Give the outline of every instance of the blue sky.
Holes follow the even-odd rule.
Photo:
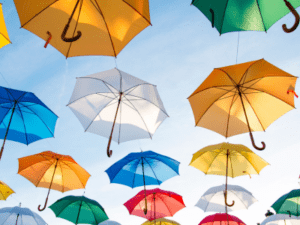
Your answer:
[[[151,150],[168,156],[180,161],[180,175],[163,183],[159,188],[181,194],[187,207],[176,213],[172,219],[184,225],[198,224],[206,216],[213,213],[206,213],[194,206],[203,193],[210,187],[223,184],[226,177],[207,175],[188,165],[194,153],[204,147],[226,141],[247,146],[270,163],[258,176],[229,178],[229,183],[243,186],[257,198],[258,202],[253,204],[248,210],[232,212],[247,224],[255,224],[264,220],[266,211],[279,197],[293,189],[298,189],[300,148],[299,131],[300,118],[298,110],[293,110],[277,120],[264,132],[253,132],[257,144],[264,140],[267,145],[266,150],[261,152],[253,150],[248,133],[226,139],[215,132],[194,126],[194,117],[187,98],[204,80],[214,68],[235,64],[236,60],[238,33],[229,33],[219,36],[217,29],[212,29],[210,23],[196,7],[190,5],[191,0],[151,0],[150,9],[152,26],[145,29],[124,48],[116,59],[117,67],[121,70],[157,86],[161,98],[170,117],[165,120],[157,130],[152,139],[136,140],[119,144],[112,142],[113,156],[109,159],[106,155],[107,138],[90,133],[85,133],[82,126],[70,109],[66,106],[71,96],[77,77],[83,76],[111,69],[116,66],[114,57],[96,56],[75,57],[67,59],[49,44],[46,50],[43,46],[45,42],[25,29],[20,29],[20,22],[13,1],[3,1],[3,10],[7,28],[12,44],[0,49],[0,85],[35,93],[43,102],[59,116],[55,132],[55,138],[45,139],[27,146],[15,142],[7,141],[0,165],[1,174],[0,179],[6,183],[16,192],[5,201],[0,201],[1,207],[12,207],[21,202],[23,207],[27,207],[41,215],[49,225],[67,225],[72,223],[56,217],[50,209],[38,213],[37,206],[44,203],[47,193],[46,189],[36,187],[26,179],[18,174],[18,158],[48,150],[71,156],[92,175],[86,186],[85,196],[98,201],[105,209],[109,218],[125,225],[142,224],[145,219],[130,215],[123,204],[141,190],[143,187],[133,189],[119,184],[110,184],[108,176],[104,171],[115,162],[132,152]],[[300,62],[299,52],[300,48],[299,38],[300,28],[289,34],[283,32],[281,26],[284,22],[290,27],[295,19],[289,14],[272,26],[267,32],[240,32],[238,59],[238,63],[256,60],[262,58],[295,76],[299,76]],[[48,206],[60,198],[69,195],[82,195],[84,190],[75,190],[63,193],[51,190]],[[148,186],[149,190],[159,186]],[[296,109],[299,100],[295,99]],[[296,93],[300,93],[297,85]]]

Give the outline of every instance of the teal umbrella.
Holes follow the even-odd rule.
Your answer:
[[[54,212],[56,216],[67,220],[75,224],[88,224],[97,225],[102,222],[108,220],[108,216],[106,215],[105,211],[101,205],[96,201],[90,199],[83,196],[67,196],[58,200],[53,204],[49,208]]]
[[[191,4],[197,7],[212,23],[212,27],[216,27],[220,34],[235,31],[244,31],[249,30],[266,31],[277,21],[290,12],[292,12],[295,17],[295,24],[289,29],[284,23],[283,28],[285,32],[291,32],[296,29],[299,23],[299,15],[295,9],[300,6],[300,0],[242,0],[239,1],[235,0],[193,0]]]
[[[294,190],[293,190],[279,198],[271,207],[275,210],[277,214],[287,214],[291,215],[298,216],[300,215],[300,189],[296,189]]]

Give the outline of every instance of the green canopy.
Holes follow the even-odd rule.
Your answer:
[[[102,206],[97,202],[83,196],[67,196],[58,200],[53,204],[50,207],[56,216],[67,220],[76,224],[90,224],[97,225],[102,222],[109,219],[105,212]]]
[[[271,207],[275,210],[277,214],[288,214],[298,216],[300,215],[300,189],[295,189],[279,198]]]
[[[287,14],[291,12],[289,8],[286,5],[284,0],[193,0],[192,3],[195,6],[211,21],[219,32],[221,34],[234,31],[245,31],[249,30],[262,31],[266,31],[277,21]],[[290,4],[295,8],[300,6],[300,0],[289,0]],[[290,28],[294,24],[287,24],[287,27]]]

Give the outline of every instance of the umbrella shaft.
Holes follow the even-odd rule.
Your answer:
[[[80,0],[77,0],[76,4],[71,15],[69,19],[68,23],[69,25],[71,21],[76,10]]]
[[[77,225],[78,224],[79,216],[82,204],[82,200],[81,202],[78,213],[75,225]]]

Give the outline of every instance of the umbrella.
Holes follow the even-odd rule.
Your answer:
[[[3,152],[6,139],[18,142],[29,145],[30,143],[46,138],[53,137],[56,121],[58,117],[42,102],[31,92],[26,92],[3,87],[0,86],[0,138],[4,139],[0,154],[0,160]]]
[[[8,185],[1,181],[0,182],[0,200],[6,200],[8,196],[9,197],[11,194],[15,193]]]
[[[245,223],[238,218],[232,215],[227,214],[223,213],[216,213],[218,214],[211,215],[204,218],[199,224],[200,225],[246,225]]]
[[[87,198],[83,196],[67,196],[58,200],[53,204],[49,208],[54,212],[56,216],[67,220],[75,224],[90,224],[97,225],[102,222],[108,220],[108,218],[103,208],[97,201]]]
[[[147,152],[134,153],[130,153],[125,157],[114,164],[109,168],[105,171],[108,175],[111,183],[117,183],[125,185],[133,188],[135,187],[144,186],[145,196],[145,201],[146,201],[146,185],[159,185],[163,182],[172,177],[179,175],[179,162],[173,159],[163,155],[161,155],[152,151],[145,151]],[[146,206],[145,211],[145,215],[147,212],[147,201],[145,203]]]
[[[112,153],[110,147],[111,139],[119,143],[131,140],[145,138],[151,138],[158,127],[168,115],[165,110],[157,91],[156,86],[139,79],[115,68],[114,69],[78,78],[72,95],[68,105],[79,120],[86,131],[100,135],[109,138],[107,149],[107,155],[110,157]]]
[[[271,207],[275,210],[277,214],[287,214],[291,215],[298,216],[300,215],[300,206],[299,208],[300,200],[300,189],[295,189],[284,195],[279,198]]]
[[[180,224],[172,220],[167,219],[163,218],[159,218],[161,219],[157,219],[154,223],[154,221],[147,221],[142,224],[143,225],[180,225]]]
[[[193,0],[191,4],[198,8],[212,23],[212,27],[216,27],[220,35],[224,33],[235,31],[244,31],[251,30],[262,31],[266,31],[276,22],[284,16],[290,12],[292,12],[295,17],[295,23],[290,29],[284,24],[282,29],[286,32],[290,32],[294,31],[297,27],[299,23],[299,15],[295,9],[296,7],[300,6],[299,0],[289,0],[291,1],[283,0],[269,1],[265,0],[251,1],[236,1],[230,0],[225,2],[220,0],[206,1],[197,0]]]
[[[213,187],[209,189],[204,193],[196,204],[196,206],[203,210],[205,212],[211,211],[214,212],[226,212],[225,206],[225,200],[224,195],[225,185],[221,185],[219,186]],[[248,209],[248,207],[257,201],[253,196],[251,192],[248,191],[242,187],[237,185],[228,185],[227,188],[227,197],[229,201],[234,201],[235,203],[232,207],[228,208],[230,212],[231,211],[234,211],[242,209]]]
[[[5,208],[1,208],[0,211],[0,225],[45,225],[47,224],[38,214],[33,212],[29,209],[28,208],[14,207],[7,207]]]
[[[215,69],[213,71],[200,86],[196,89],[192,95],[188,98],[194,113],[196,125],[202,127],[212,130],[226,137],[228,137],[239,134],[249,132],[252,144],[257,150],[262,150],[266,147],[264,141],[262,147],[257,147],[254,142],[252,131],[264,131],[271,123],[290,110],[294,109],[294,95],[289,93],[294,91],[296,81],[297,77],[291,75],[274,66],[263,59],[259,60]]]
[[[270,216],[265,219],[261,224],[262,225],[300,225],[300,220],[295,216],[291,216],[283,214],[277,214]]]
[[[6,45],[11,44],[11,42],[9,38],[5,23],[3,13],[2,7],[2,3],[0,3],[0,48],[4,47]]]
[[[226,206],[233,206],[234,202],[230,205],[227,202],[227,178],[228,176],[233,178],[238,176],[254,174],[258,174],[268,163],[245,146],[236,144],[222,143],[215,145],[211,145],[204,148],[193,154],[193,157],[190,163],[190,165],[200,170],[206,174],[210,174],[226,176],[225,189],[224,196],[225,194],[225,202]]]
[[[181,196],[173,192],[167,191],[162,190],[158,188],[154,189],[148,190],[146,192],[148,208],[148,211],[146,215],[144,213],[145,204],[143,191],[141,191],[135,196],[129,200],[124,204],[127,209],[131,215],[134,215],[146,218],[150,221],[169,216],[173,216],[178,211],[185,207],[185,205]]]
[[[35,34],[46,41],[45,47],[49,43],[68,58],[69,57],[87,55],[96,55],[117,56],[122,49],[139,33],[151,24],[150,20],[149,5],[148,0],[95,0],[93,1],[79,0],[74,1],[64,0],[55,1],[51,0],[14,0],[15,5],[20,19],[21,27],[26,29]]]
[[[50,151],[46,151],[41,153],[21,158],[19,158],[19,168],[18,173],[27,179],[31,182],[37,187],[49,188],[44,207],[41,209],[41,205],[38,206],[39,211],[43,211],[46,207],[51,188],[52,189],[62,192],[77,189],[81,189],[85,188],[87,182],[90,176],[90,175],[87,171],[77,164],[73,158],[67,155],[63,155],[54,153]]]
[[[113,221],[109,220],[105,220],[107,221],[102,222],[99,224],[97,225],[122,225],[120,223]]]

